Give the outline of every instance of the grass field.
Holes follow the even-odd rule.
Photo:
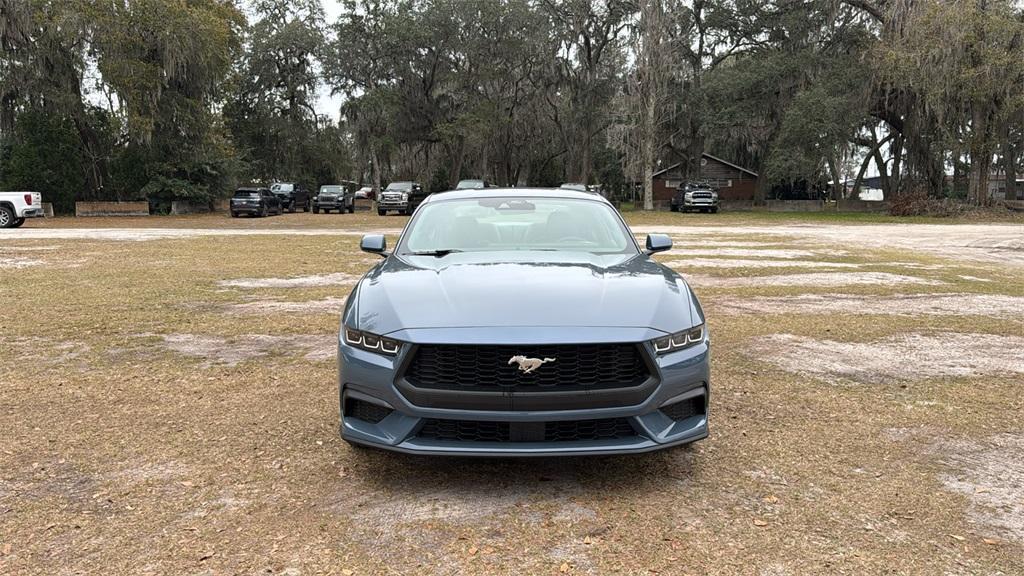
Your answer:
[[[713,339],[711,437],[687,449],[633,457],[511,461],[418,458],[351,449],[339,439],[334,348],[340,308],[354,281],[376,261],[357,249],[360,233],[379,229],[393,241],[406,218],[369,215],[289,215],[264,219],[231,219],[221,216],[33,221],[0,237],[0,574],[746,574],[772,576],[815,574],[1021,574],[1024,566],[1024,225],[946,222],[918,225],[873,218],[847,220],[752,214],[687,215],[629,213],[635,232],[670,232],[677,247],[659,258],[684,274],[704,303]]]

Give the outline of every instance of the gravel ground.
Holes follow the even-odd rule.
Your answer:
[[[0,270],[0,539],[0,574],[196,575],[433,574],[720,574],[787,576],[809,574],[1023,574],[1022,453],[1024,330],[1015,312],[1024,294],[1019,225],[802,222],[758,215],[627,215],[636,232],[669,232],[686,242],[676,250],[707,265],[691,279],[704,302],[714,343],[711,437],[690,448],[624,458],[485,460],[418,458],[352,449],[339,439],[334,352],[339,310],[353,283],[375,260],[357,251],[358,235],[373,230],[395,236],[406,218],[299,214],[263,219],[231,219],[223,216],[32,221],[20,229],[0,231],[0,256],[38,260],[37,265]],[[857,265],[815,274],[798,263],[825,261]],[[734,266],[737,259],[786,262],[787,268]],[[792,258],[774,258],[760,250],[788,251]],[[717,249],[758,251],[749,257]]]

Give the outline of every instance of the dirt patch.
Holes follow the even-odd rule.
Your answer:
[[[47,338],[37,337],[5,338],[0,335],[0,342],[5,350],[13,352],[13,358],[16,363],[24,365],[59,366],[66,366],[73,365],[80,369],[85,369],[91,348],[86,343],[71,341],[58,341]]]
[[[218,285],[225,287],[250,288],[299,288],[354,284],[360,278],[355,275],[343,273],[333,273],[334,274],[304,276],[291,278],[248,278],[219,281]]]
[[[271,314],[278,313],[301,314],[320,314],[327,313],[336,314],[341,312],[347,299],[329,297],[325,299],[293,302],[289,301],[261,300],[239,304],[228,305],[227,311],[239,314]]]
[[[904,334],[870,342],[843,342],[823,340],[788,334],[778,334],[754,339],[747,348],[748,354],[784,370],[830,380],[847,380],[871,384],[875,383],[898,382],[929,378],[1024,374],[1024,337],[987,334],[970,334],[942,332],[931,334]]]
[[[814,257],[819,257],[823,255],[834,256],[842,256],[848,253],[842,250],[820,249],[813,250],[793,249],[760,249],[726,248],[721,248],[674,249],[661,253],[667,255],[696,256],[754,257],[785,259],[792,259]]]
[[[949,441],[939,444],[935,449],[952,472],[941,475],[940,479],[946,488],[967,498],[969,504],[967,513],[970,521],[979,527],[982,533],[1024,543],[1024,436],[1016,434],[1001,434],[979,441]]]
[[[785,275],[734,277],[721,277],[687,274],[685,279],[695,287],[735,287],[758,286],[805,286],[826,287],[856,285],[879,285],[886,286],[911,284],[922,285],[939,285],[945,283],[937,280],[880,272],[822,272]]]
[[[12,240],[31,239],[134,241],[146,241],[170,239],[184,239],[217,236],[261,236],[274,235],[297,236],[359,236],[367,234],[379,234],[398,235],[402,230],[397,228],[354,230],[334,228],[289,228],[237,229],[163,228],[24,228],[5,231],[5,236]]]
[[[302,354],[306,360],[322,360],[334,357],[337,344],[334,335],[295,335],[291,336],[249,335],[228,339],[212,336],[188,334],[171,334],[162,336],[164,348],[186,356],[204,359],[204,366],[218,365],[231,367],[248,360],[278,352],[292,352]]]
[[[841,314],[914,316],[923,314],[930,315],[953,315],[976,316],[1024,320],[1024,297],[1003,295],[942,293],[938,294],[911,294],[882,297],[867,297],[855,295],[816,295],[808,294],[795,296],[739,298],[730,297],[713,299],[712,304],[716,310],[729,314],[789,314],[793,313],[812,314]]]
[[[861,264],[818,261],[794,260],[766,260],[694,258],[690,259],[669,261],[664,264],[676,268],[692,268],[696,267],[713,268],[858,268]]]
[[[18,269],[41,265],[45,264],[43,260],[38,260],[25,257],[15,256],[6,256],[0,255],[0,269]]]

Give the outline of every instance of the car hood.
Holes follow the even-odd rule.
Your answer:
[[[348,325],[379,334],[388,334],[402,329],[489,327],[639,327],[671,332],[693,326],[693,307],[689,288],[678,274],[643,255],[632,256],[558,252],[492,252],[488,253],[456,253],[440,258],[432,256],[391,256],[370,270],[354,291],[352,306],[346,310],[345,320]]]

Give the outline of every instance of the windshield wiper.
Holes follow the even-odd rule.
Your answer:
[[[426,256],[444,257],[452,253],[458,253],[463,252],[463,250],[457,249],[439,249],[441,250],[424,251],[408,252],[404,253],[405,255]]]

